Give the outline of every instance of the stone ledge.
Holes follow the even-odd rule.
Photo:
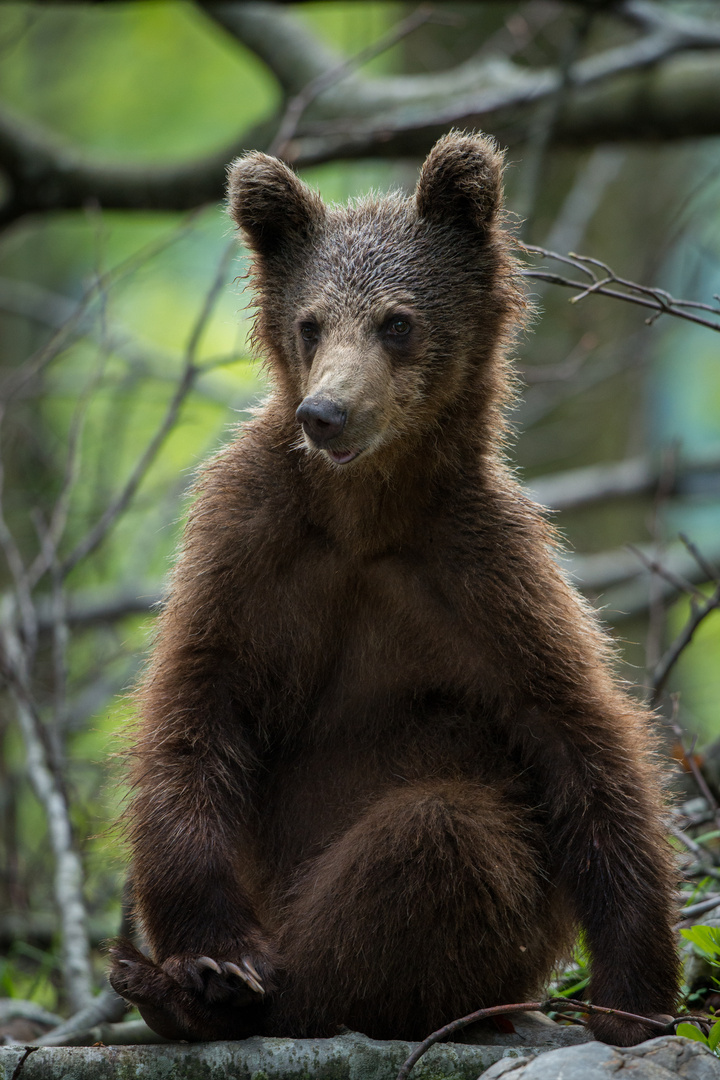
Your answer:
[[[349,1032],[332,1039],[305,1040],[253,1038],[244,1041],[195,1044],[173,1043],[151,1046],[38,1047],[25,1056],[27,1048],[17,1045],[0,1047],[0,1080],[396,1080],[399,1068],[417,1044],[399,1041],[377,1042],[357,1033]],[[437,1044],[415,1066],[410,1080],[477,1080],[485,1072],[484,1080],[508,1080],[606,1080],[622,1070],[630,1070],[634,1080],[720,1080],[720,1060],[701,1043],[668,1035],[628,1048],[618,1048],[591,1041],[581,1029],[564,1031],[561,1041],[577,1043],[553,1049],[547,1045],[527,1046],[456,1044]]]
[[[330,1039],[279,1039],[255,1037],[243,1041],[194,1044],[176,1043],[146,1046],[40,1047],[29,1054],[17,1076],[16,1071],[26,1048],[18,1045],[0,1047],[0,1080],[173,1080],[318,1080],[396,1080],[398,1070],[417,1044],[400,1041],[375,1041],[357,1033],[350,1032]],[[417,1063],[411,1075],[412,1080],[475,1080],[492,1065],[504,1058],[529,1060],[548,1050],[548,1045],[479,1045],[444,1043],[435,1046]],[[564,1029],[563,1041],[579,1041],[588,1036],[580,1029]]]

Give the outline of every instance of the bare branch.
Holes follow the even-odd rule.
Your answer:
[[[709,857],[707,852],[691,837],[683,830],[675,826],[670,825],[669,830],[670,834],[675,837],[678,841],[700,861],[707,861]],[[717,901],[720,903],[720,896]],[[682,909],[684,911],[689,909]]]
[[[4,507],[4,460],[0,446],[0,548],[3,552],[14,584],[16,601],[21,618],[26,658],[31,658],[34,652],[37,635],[37,621],[28,574],[20,551],[5,518]],[[0,402],[0,436],[2,429],[2,422],[4,418],[4,407]]]
[[[707,580],[720,584],[718,576],[719,572],[717,568],[712,566],[691,540],[684,533],[680,533],[679,536],[681,541],[693,557],[702,573],[706,575]]]
[[[720,906],[720,896],[715,895],[697,903],[681,909],[680,913],[681,917],[681,924],[691,919],[696,919],[698,916],[706,914]],[[679,830],[676,832],[681,835]]]
[[[525,134],[539,104],[554,97],[564,79],[555,68],[529,68],[500,57],[479,55],[448,71],[417,75],[364,78],[354,71],[324,89],[308,108],[286,153],[297,167],[344,157],[421,155],[451,125],[492,129],[502,141],[512,144]],[[621,10],[644,30],[637,39],[573,63],[564,78],[571,91],[552,130],[552,141],[583,145],[629,138],[678,138],[719,133],[720,123],[715,103],[720,85],[720,29],[717,23],[669,16],[664,10],[650,21],[630,2]],[[95,163],[46,132],[7,112],[0,113],[0,163],[10,183],[10,194],[0,215],[6,223],[30,212],[80,208],[91,198],[108,208],[184,209],[222,198],[226,163],[248,146],[268,147],[279,120],[267,121],[202,159],[158,168]],[[205,4],[205,10],[269,65],[288,96],[297,95],[314,80],[323,79],[343,62],[288,13],[272,3],[224,4]],[[651,67],[653,80],[643,79],[640,94],[638,78]]]
[[[182,364],[183,356],[136,337],[130,328],[113,319],[105,324],[102,343],[109,354],[119,357],[135,374],[176,384],[178,363]],[[0,277],[0,310],[12,313],[59,331],[76,315],[77,302],[67,297],[43,288],[34,282]],[[237,404],[228,399],[227,388],[217,386],[213,381],[203,378],[207,373],[249,358],[235,352],[204,360],[194,391],[225,406]],[[80,320],[74,323],[74,333],[64,343],[63,347],[84,337],[101,345],[101,335],[98,329],[93,303],[85,307]],[[17,392],[22,390],[30,380],[23,365],[23,381]],[[17,381],[12,376],[5,392],[12,393]]]
[[[419,1044],[403,1064],[397,1075],[397,1080],[406,1080],[417,1061],[436,1043],[448,1038],[457,1031],[486,1018],[528,1011],[559,1011],[564,1012],[575,1011],[607,1014],[635,1021],[641,1021],[660,1033],[672,1032],[679,1019],[668,1023],[609,1007],[596,1005],[586,1002],[561,997],[542,1001],[503,1005],[478,1010],[464,1017],[454,1020],[431,1034]],[[681,1020],[694,1019],[690,1017],[682,1017]]]
[[[563,554],[562,560],[576,583],[583,591],[605,593],[604,599],[609,602],[610,598],[606,591],[612,586],[634,581],[645,591],[649,572],[638,562],[637,554],[626,546],[620,549],[614,549],[589,555]],[[702,583],[706,578],[680,543],[668,546],[664,559],[664,565],[669,572],[693,583]],[[662,595],[673,597],[678,595],[678,588],[664,577],[665,588]],[[651,544],[645,552],[649,560],[653,559],[655,547]],[[720,543],[712,554],[720,555]]]
[[[422,153],[450,125],[479,127],[493,130],[501,140],[512,145],[525,130],[536,106],[558,90],[558,69],[528,69],[499,58],[474,66],[471,61],[455,70],[455,85],[451,94],[438,80],[447,73],[407,78],[391,87],[387,80],[374,80],[374,99],[384,87],[387,99],[379,104],[361,87],[353,86],[356,120],[346,107],[342,122],[332,119],[308,120],[294,143],[294,163],[309,164],[340,157],[361,157],[370,153],[391,156]],[[712,94],[717,80],[717,51],[720,47],[720,33],[714,24],[691,40],[681,33],[656,31],[633,43],[597,54],[574,65],[568,76],[573,88],[553,133],[553,143],[585,145],[615,140],[699,135],[712,120],[713,108],[700,92]],[[643,81],[643,94],[637,94],[638,76],[650,66],[656,70],[652,82]],[[712,50],[707,58],[692,57],[691,67],[685,52],[690,49]],[[467,88],[463,77],[472,72],[474,77]],[[680,114],[683,118],[682,131],[674,126]],[[411,88],[411,78],[424,80]],[[692,101],[692,115],[686,112]]]
[[[27,684],[28,675],[23,644],[16,630],[16,621],[11,598],[6,598],[4,609],[0,614],[0,642],[3,670],[15,700],[17,716],[25,745],[28,775],[36,795],[45,812],[55,864],[55,893],[62,935],[64,977],[72,1007],[76,1011],[88,1004],[92,996],[92,974],[87,926],[87,915],[82,893],[83,877],[82,865],[75,849],[66,798],[50,763],[44,740],[41,735],[42,724],[34,708]]]
[[[65,1022],[54,1028],[36,1040],[37,1045],[77,1045],[77,1039],[88,1033],[98,1025],[121,1021],[127,1009],[125,1002],[108,984],[102,992]]]
[[[720,824],[718,820],[718,812],[720,808],[698,764],[695,754],[695,747],[697,736],[693,736],[692,743],[688,751],[685,745],[685,733],[677,721],[679,702],[679,695],[675,694],[673,698],[673,709],[671,723],[672,729],[681,747],[687,766],[692,774],[700,793],[706,801],[711,813],[715,820],[716,824]],[[706,852],[699,856],[700,863],[706,867],[714,861]]]
[[[560,560],[575,585],[597,602],[601,600],[604,617],[614,622],[647,612],[649,601],[647,572],[639,562],[635,553],[625,548],[586,555],[561,553]],[[681,543],[670,546],[664,556],[664,565],[672,572],[693,583],[701,583],[707,578]],[[672,601],[678,596],[678,589],[667,580],[655,575],[657,597]],[[720,559],[720,544],[709,552],[713,560]],[[654,546],[645,552],[652,559]]]
[[[537,501],[556,510],[575,509],[612,499],[650,495],[655,491],[662,474],[662,463],[656,456],[641,456],[619,462],[595,465],[561,472],[545,477],[538,477],[528,482],[529,491]],[[702,455],[691,458],[679,458],[676,462],[672,483],[667,495],[677,495],[696,488],[698,479],[705,475],[717,476],[720,472],[720,447],[711,447]]]
[[[311,83],[339,65],[342,58],[319,39],[299,21],[277,4],[261,2],[231,3],[202,2],[200,6],[213,19],[265,63],[278,81],[288,98],[299,94]]]
[[[11,194],[0,211],[0,225],[6,225],[26,214],[62,209],[82,209],[88,202],[97,201],[105,208],[187,210],[222,199],[227,162],[240,153],[250,140],[267,139],[258,133],[245,133],[230,145],[199,160],[166,166],[150,166],[105,164],[92,161],[82,152],[61,142],[46,131],[2,109],[0,113],[0,164],[11,183]]]
[[[575,303],[592,294],[604,295],[653,310],[656,314],[645,321],[650,324],[663,313],[695,323],[720,333],[720,306],[676,298],[661,288],[644,286],[620,277],[605,264],[591,257],[572,253],[568,257],[532,244],[521,245],[527,252],[562,262],[585,274],[589,281],[578,281],[541,269],[527,269],[522,271],[522,277],[559,285],[577,290],[570,302]],[[706,311],[717,318],[709,319],[694,313],[698,311]],[[596,269],[602,270],[602,277],[598,276]],[[611,288],[614,284],[621,288]]]
[[[110,593],[99,593],[95,590],[68,595],[66,614],[68,625],[76,627],[84,627],[102,623],[111,623],[134,614],[142,614],[150,611],[162,602],[164,595],[162,589],[156,584],[148,584],[114,590]],[[43,633],[52,632],[54,615],[51,598],[39,597],[37,604],[38,632]]]

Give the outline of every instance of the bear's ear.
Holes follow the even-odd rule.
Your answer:
[[[251,247],[260,255],[270,256],[307,238],[313,225],[321,223],[325,216],[325,207],[318,194],[312,191],[280,160],[258,152],[252,152],[234,161],[228,169],[228,207],[230,215],[242,230]]]
[[[428,220],[464,223],[482,229],[489,225],[502,203],[502,179],[503,155],[497,149],[493,140],[488,137],[451,132],[436,143],[424,163],[416,189],[416,203],[419,216]]]

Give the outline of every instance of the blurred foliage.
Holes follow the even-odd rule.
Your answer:
[[[91,297],[80,326],[39,377],[17,397],[3,427],[4,511],[19,546],[29,559],[38,550],[38,512],[46,522],[64,489],[69,493],[63,551],[70,551],[123,486],[165,414],[183,368],[186,350],[231,233],[221,207],[207,207],[191,215],[110,213],[89,205],[84,212],[22,220],[0,238],[0,326],[3,372],[19,370],[53,333],[53,307]],[[18,114],[103,160],[172,161],[220,148],[248,125],[269,116],[281,101],[278,87],[260,62],[190,4],[171,1],[100,5],[5,3],[0,8],[0,99]],[[541,313],[518,349],[529,387],[516,414],[518,459],[526,477],[660,449],[677,439],[693,449],[720,442],[720,366],[716,334],[662,321],[646,328],[641,310],[596,297],[571,306],[565,292],[536,290]],[[128,508],[96,551],[80,562],[67,581],[70,593],[98,601],[120,590],[153,596],[168,571],[194,470],[224,439],[264,390],[264,378],[245,347],[249,314],[241,288],[247,262],[240,251],[200,339],[196,360],[206,367]],[[152,615],[130,613],[119,620],[74,629],[67,654],[67,696],[59,709],[53,707],[53,657],[46,642],[40,656],[43,716],[55,730],[85,869],[88,906],[102,938],[118,928],[124,854],[115,824],[124,797],[122,756],[133,711],[127,696],[152,633]],[[612,167],[575,243],[629,277],[703,299],[720,290],[720,145],[709,143],[612,149]],[[24,749],[6,702],[1,719],[0,906],[27,919],[28,937],[8,945],[0,967],[0,995],[29,997],[52,1009],[63,1008],[56,938],[31,933],[32,914],[52,912],[52,871],[43,812],[24,778]],[[658,506],[650,497],[565,513],[558,523],[572,545],[586,554],[653,539],[665,542],[685,527],[701,543],[718,532],[718,492],[702,492],[678,506]],[[466,24],[422,28],[415,36],[373,61],[368,70],[430,70],[458,62],[513,16],[506,3],[447,3]],[[720,734],[720,619],[708,619],[677,669],[672,688],[681,691],[685,721],[706,740]],[[295,14],[347,55],[377,39],[408,10],[404,3],[324,3],[297,4]],[[583,177],[608,164],[599,150],[563,151],[544,158],[528,215],[527,238],[544,243]],[[340,201],[374,188],[412,187],[417,162],[326,164],[303,174],[327,199]],[[622,623],[628,678],[643,682],[645,621]],[[528,52],[554,59],[562,34],[563,9],[529,44]],[[509,206],[518,205],[525,177],[522,155],[514,151],[507,173]],[[682,601],[669,611],[666,640],[683,626],[688,606]],[[538,371],[566,365],[570,376],[538,380]]]

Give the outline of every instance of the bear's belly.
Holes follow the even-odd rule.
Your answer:
[[[505,749],[497,746],[497,726],[493,703],[498,699],[498,680],[491,655],[438,586],[429,566],[395,557],[374,560],[354,579],[322,575],[328,591],[313,590],[306,633],[296,622],[291,629],[295,647],[284,652],[291,661],[267,687],[261,724],[268,752],[263,764],[259,810],[261,842],[280,878],[319,852],[351,826],[368,806],[391,787],[430,777],[496,779],[512,772]],[[279,625],[275,643],[282,649],[283,630]],[[328,583],[343,593],[340,604]],[[298,686],[305,690],[305,699],[296,697]],[[342,611],[342,618],[330,617],[332,611]],[[328,616],[323,618],[323,601],[327,604]]]

